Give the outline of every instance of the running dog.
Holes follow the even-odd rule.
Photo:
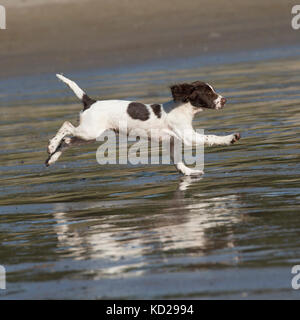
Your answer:
[[[159,104],[145,104],[136,102],[121,100],[95,100],[91,98],[73,81],[57,73],[58,78],[70,87],[83,104],[83,109],[80,113],[80,123],[76,128],[68,121],[64,122],[56,134],[49,142],[48,149],[49,157],[46,161],[46,166],[55,163],[64,151],[71,146],[88,143],[94,141],[106,130],[113,130],[116,132],[121,132],[120,123],[127,123],[127,131],[140,129],[150,135],[151,130],[155,129],[159,134],[159,139],[166,137],[171,138],[171,157],[174,162],[174,140],[178,140],[189,146],[194,146],[198,144],[202,144],[210,146],[231,145],[240,139],[240,134],[236,133],[224,136],[208,135],[203,135],[198,133],[193,129],[192,122],[194,116],[205,109],[220,109],[224,107],[227,99],[216,93],[212,86],[207,83],[201,81],[197,81],[190,83],[175,84],[170,87],[173,99],[167,103]],[[202,175],[203,171],[189,168],[181,160],[174,164],[178,171],[184,175]]]

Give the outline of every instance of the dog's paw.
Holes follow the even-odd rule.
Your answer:
[[[50,166],[50,163],[49,162],[51,158],[51,156],[49,156],[45,162],[45,166],[48,167]]]
[[[45,162],[46,167],[48,167],[57,161],[59,157],[60,157],[62,153],[61,151],[58,151],[53,154],[51,154]]]
[[[205,173],[201,170],[196,170],[188,168],[185,168],[187,169],[183,172],[185,176],[199,176],[204,174]]]
[[[240,133],[237,133],[233,134],[233,139],[232,137],[231,144],[232,144],[239,140],[240,140],[241,136]]]
[[[192,177],[198,177],[204,174],[204,171],[200,170],[193,170],[190,175]]]

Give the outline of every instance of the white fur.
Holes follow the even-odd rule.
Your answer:
[[[220,101],[224,98],[222,97],[224,96],[218,95],[217,100],[216,98],[214,102],[216,106],[216,109],[220,109],[223,108],[222,101]],[[215,94],[217,94],[214,89],[210,84],[206,83],[211,89]]]
[[[57,78],[58,78],[69,86],[73,91],[77,97],[81,100],[83,96],[86,93],[80,88],[79,88],[77,84],[71,80],[67,78],[62,75],[58,74],[56,74]]]
[[[237,140],[234,134],[225,136],[205,135],[201,135],[195,132],[192,125],[192,121],[196,113],[201,112],[202,108],[195,108],[189,103],[182,104],[171,101],[161,105],[161,117],[159,118],[155,115],[150,105],[145,104],[150,114],[150,118],[144,121],[133,119],[127,114],[127,109],[131,101],[119,100],[106,100],[102,101],[98,101],[93,104],[86,110],[80,113],[80,123],[78,127],[74,127],[70,122],[65,122],[59,130],[54,138],[50,140],[48,148],[49,155],[48,164],[54,163],[61,154],[61,150],[57,149],[63,140],[66,145],[71,144],[69,140],[64,140],[66,136],[70,135],[86,141],[96,140],[104,131],[109,129],[121,132],[120,122],[126,124],[128,131],[142,129],[150,136],[151,130],[156,129],[159,133],[159,137],[169,136],[184,142],[184,144],[191,146],[199,144],[204,144],[209,146],[220,145],[229,145]],[[76,83],[61,75],[56,76],[68,85],[74,92],[80,100],[85,93],[80,89]],[[183,162],[175,163],[177,170],[185,175],[201,174],[204,172],[187,168]],[[221,107],[221,95],[215,101],[216,108]]]
[[[214,102],[216,106],[216,109],[221,109],[223,107],[221,101],[222,97],[223,98],[220,94],[217,99],[216,98]]]

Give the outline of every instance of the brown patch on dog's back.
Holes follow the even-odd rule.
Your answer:
[[[161,118],[161,105],[157,104],[152,104],[151,107],[154,113],[157,117],[157,118]]]
[[[127,111],[128,115],[133,119],[144,121],[148,120],[150,116],[150,113],[146,106],[144,104],[136,102],[131,102],[128,106]]]

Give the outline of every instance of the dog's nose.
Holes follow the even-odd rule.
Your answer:
[[[226,98],[221,98],[221,104],[224,105],[225,105],[226,101],[227,102]]]

